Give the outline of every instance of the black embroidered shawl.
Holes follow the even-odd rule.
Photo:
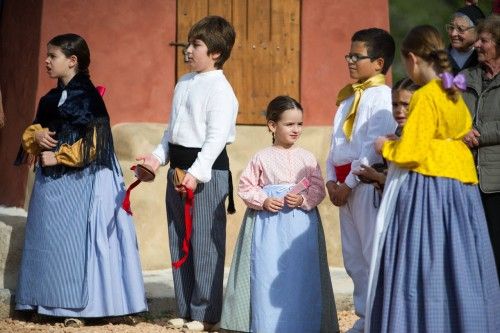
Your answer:
[[[62,144],[72,144],[81,139],[83,148],[81,154],[83,163],[82,167],[71,167],[60,165],[41,168],[45,176],[58,177],[68,172],[76,171],[86,167],[103,166],[113,170],[114,164],[114,149],[109,118],[103,99],[87,75],[78,72],[65,87],[60,80],[57,86],[40,99],[34,123],[55,132],[55,138],[59,143],[53,151],[57,151]],[[28,154],[21,148],[14,164],[18,165],[27,161]],[[90,150],[93,145],[94,130],[96,134],[96,140],[95,144],[96,154],[94,158],[91,157]],[[63,90],[67,91],[67,98],[62,105],[58,106]]]

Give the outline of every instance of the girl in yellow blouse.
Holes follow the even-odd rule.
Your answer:
[[[377,222],[377,229],[370,278],[366,332],[500,332],[500,290],[483,210],[477,186],[477,178],[472,155],[461,139],[471,130],[472,120],[459,91],[465,84],[462,76],[453,77],[444,45],[437,30],[431,26],[425,25],[413,28],[402,42],[402,51],[408,76],[422,87],[412,95],[408,120],[403,129],[400,140],[392,141],[385,137],[376,140],[375,147],[391,164],[387,183]]]

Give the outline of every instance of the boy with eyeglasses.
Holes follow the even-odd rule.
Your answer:
[[[474,48],[474,44],[477,39],[476,25],[477,25],[479,21],[485,18],[485,16],[479,7],[475,5],[468,5],[457,10],[453,15],[450,23],[445,25],[446,30],[449,36],[450,44],[448,48],[448,52],[452,68],[453,74],[457,74],[461,70],[475,66],[478,64],[477,53]]]
[[[352,36],[349,54],[345,56],[351,78],[357,82],[349,84],[340,91],[337,98],[338,107],[334,120],[331,142],[327,164],[327,190],[332,203],[339,207],[343,258],[345,267],[354,284],[354,300],[355,312],[360,318],[349,332],[363,332],[367,286],[372,252],[372,241],[377,210],[372,203],[373,187],[360,181],[351,171],[359,170],[362,164],[369,165],[382,162],[381,157],[375,153],[373,142],[376,138],[394,132],[397,125],[392,115],[391,89],[385,84],[385,75],[392,63],[395,51],[395,43],[390,34],[382,29],[372,28],[358,31]]]

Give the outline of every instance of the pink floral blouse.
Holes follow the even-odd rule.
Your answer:
[[[311,152],[299,147],[294,147],[286,149],[281,147],[271,146],[260,151],[254,155],[240,177],[238,194],[244,201],[248,207],[259,210],[263,210],[263,204],[267,196],[263,189],[265,185],[296,184],[304,177],[309,180],[310,186],[304,191],[300,193],[305,199],[300,207],[305,210],[310,210],[317,206],[325,197],[325,191],[324,182],[321,171],[316,159]]]

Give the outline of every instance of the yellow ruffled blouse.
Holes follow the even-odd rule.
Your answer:
[[[441,86],[441,80],[432,80],[413,94],[409,108],[409,117],[403,129],[401,138],[396,141],[387,141],[383,146],[382,153],[385,158],[403,168],[409,169],[424,175],[456,179],[464,183],[477,184],[478,180],[472,154],[469,148],[462,142],[462,138],[472,129],[472,120],[468,109],[461,96],[457,102],[450,100]]]
[[[82,140],[80,139],[71,145],[63,143],[55,153],[55,157],[58,163],[61,164],[72,167],[78,167],[82,166],[82,158],[81,158],[83,149],[82,144]],[[28,127],[27,127],[22,136],[22,146],[27,153],[34,155],[39,155],[42,151],[41,147],[35,142],[35,134],[40,131],[48,131],[48,128],[42,128],[40,124],[34,124]],[[94,146],[90,150],[91,157],[95,155],[96,132],[94,130]]]

